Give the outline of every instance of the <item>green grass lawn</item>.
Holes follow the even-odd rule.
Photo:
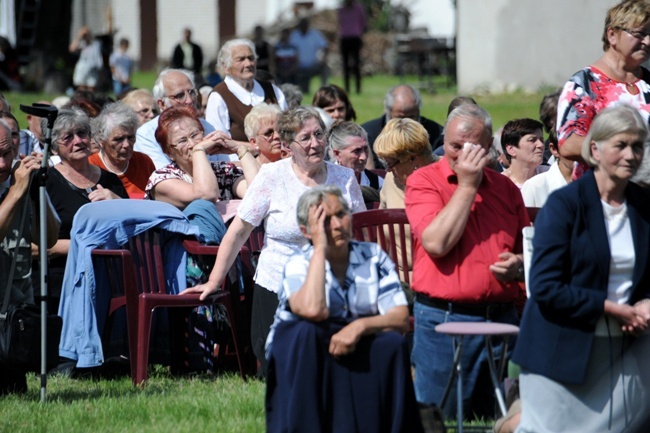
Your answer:
[[[163,368],[158,367],[145,388],[135,388],[128,377],[117,380],[78,380],[57,376],[48,380],[46,405],[40,404],[39,383],[35,374],[28,378],[28,391],[27,395],[0,397],[0,432],[24,433],[37,432],[57,433],[178,432],[206,433],[225,432],[264,432],[264,383],[254,379],[244,382],[238,375],[203,376],[176,378],[167,374]]]
[[[75,380],[58,376],[48,382],[48,402],[44,405],[40,404],[38,377],[34,375],[29,376],[29,391],[26,395],[0,397],[0,432],[34,432],[63,433],[90,432],[94,433],[113,432],[257,432],[264,431],[264,384],[254,379],[245,382],[235,375],[184,377],[171,377],[162,367],[157,367],[144,388],[134,388],[129,378],[112,381]],[[515,93],[507,95],[470,95],[492,115],[495,130],[510,119],[524,117],[538,118],[538,109],[542,94]],[[363,84],[363,93],[350,95],[360,123],[379,116],[383,110],[383,99],[387,88],[400,83],[400,78],[393,76],[365,77]],[[455,87],[446,87],[443,79],[435,79],[435,93],[422,92],[423,103],[422,114],[440,123],[444,122],[449,102],[457,95]],[[19,104],[30,104],[40,99],[50,100],[57,95],[6,93],[21,126],[26,127],[25,115],[19,109]],[[133,85],[151,89],[155,78],[155,73],[137,73]],[[418,77],[407,77],[403,82],[415,84]],[[310,104],[312,94],[304,96],[303,103]],[[334,78],[331,82],[341,85],[341,79]],[[311,91],[316,90],[318,84],[314,80]]]
[[[505,95],[465,95],[471,96],[492,115],[495,130],[506,123],[509,119],[524,117],[538,118],[539,106],[543,95],[539,93],[527,94],[519,92]],[[380,116],[383,111],[383,100],[386,92],[389,88],[402,82],[417,86],[418,78],[414,76],[405,76],[403,82],[399,77],[390,75],[379,75],[363,78],[363,93],[359,95],[355,94],[350,95],[351,100],[357,114],[357,122],[362,123]],[[426,88],[422,90],[422,115],[443,124],[446,115],[448,106],[451,100],[457,96],[455,85],[448,87],[445,79],[441,77],[435,77],[433,84],[434,93],[430,93]],[[21,128],[27,128],[25,114],[20,111],[19,104],[24,104],[28,105],[39,100],[50,100],[59,95],[50,95],[39,93],[6,93],[5,95],[12,106],[12,111],[19,121]],[[137,87],[152,89],[157,74],[151,72],[139,72],[134,75],[133,84]],[[319,81],[314,79],[311,86],[311,93],[304,96],[302,104],[311,104],[313,94],[318,87]],[[342,85],[341,77],[332,77],[332,84]]]

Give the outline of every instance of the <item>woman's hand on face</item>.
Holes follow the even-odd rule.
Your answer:
[[[114,193],[109,189],[105,188],[101,185],[97,183],[96,189],[89,193],[88,197],[91,202],[96,202],[105,200],[120,199],[122,198]]]
[[[312,206],[309,211],[309,227],[311,236],[311,240],[314,248],[321,247],[326,248],[328,245],[327,234],[325,228],[325,221],[326,213],[323,205],[321,202],[320,204]]]

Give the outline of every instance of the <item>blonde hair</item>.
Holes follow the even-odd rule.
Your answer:
[[[619,3],[608,10],[605,20],[604,28],[602,37],[603,45],[603,51],[606,51],[611,47],[607,36],[607,32],[609,28],[620,30],[624,28],[636,28],[645,25],[650,19],[650,4],[645,0],[624,0]]]
[[[373,146],[374,151],[380,159],[402,159],[413,156],[414,157],[419,156],[432,157],[432,150],[429,141],[429,135],[424,127],[417,121],[407,118],[391,119],[383,129],[381,133],[376,139]]]
[[[251,110],[246,116],[244,120],[244,129],[246,136],[250,139],[256,135],[259,131],[260,123],[265,120],[271,120],[276,121],[282,112],[278,105],[263,103],[259,103],[251,109]]]

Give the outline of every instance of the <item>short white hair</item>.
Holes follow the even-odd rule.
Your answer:
[[[184,69],[179,69],[167,68],[160,72],[155,82],[153,89],[153,95],[155,100],[164,99],[166,105],[170,105],[167,97],[166,97],[164,85],[164,79],[171,73],[176,72],[184,74],[189,80],[193,88],[195,87],[194,77],[194,73],[188,70]]]
[[[239,38],[227,41],[222,47],[219,52],[218,58],[219,64],[224,71],[230,68],[232,64],[232,52],[235,47],[242,46],[247,46],[251,51],[257,60],[257,56],[255,46],[251,40],[244,38]]]

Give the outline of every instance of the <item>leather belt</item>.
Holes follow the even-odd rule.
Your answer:
[[[488,319],[493,319],[501,316],[514,308],[514,303],[482,303],[478,304],[460,303],[446,300],[438,298],[434,298],[422,293],[416,293],[416,301],[429,307],[443,310],[453,314],[457,314],[484,317]]]

